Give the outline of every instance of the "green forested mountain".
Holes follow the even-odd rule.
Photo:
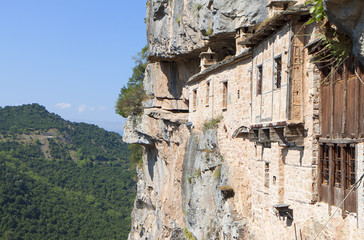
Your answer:
[[[49,112],[42,106],[35,104],[16,107],[8,107],[0,108],[0,239],[126,239],[130,228],[130,215],[135,195],[135,173],[130,170],[128,147],[117,133],[108,132],[94,125],[66,121],[57,115]]]

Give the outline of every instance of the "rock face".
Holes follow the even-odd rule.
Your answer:
[[[197,53],[193,51],[204,47],[213,35],[221,41],[231,42],[225,47],[230,49],[233,38],[229,41],[225,39],[225,35],[230,36],[235,34],[235,28],[244,25],[249,25],[261,22],[266,19],[267,13],[266,6],[268,0],[247,0],[243,1],[235,0],[180,0],[176,1],[166,0],[151,0],[146,4],[148,5],[147,14],[147,34],[150,57],[159,58],[171,58],[186,54]]]
[[[229,185],[229,176],[227,167],[223,162],[224,160],[219,150],[217,132],[214,128],[198,134],[195,133],[190,136],[187,147],[183,166],[182,181],[182,197],[185,201],[182,202],[183,206],[184,219],[188,229],[196,234],[197,239],[224,239],[224,236],[229,236],[235,239],[242,239],[246,231],[246,220],[238,216],[234,210],[234,203],[229,199],[234,196],[234,191]]]
[[[324,0],[326,10],[329,21],[333,23],[338,26],[340,30],[352,37],[353,41],[353,52],[360,60],[364,65],[364,1],[352,0]]]
[[[149,98],[143,104],[145,111],[141,117],[129,117],[125,126],[123,138],[125,142],[142,144],[144,148],[143,166],[138,171],[138,189],[132,217],[133,221],[129,239],[184,239],[191,230],[200,239],[221,239],[223,235],[239,237],[243,232],[244,220],[238,218],[233,212],[234,208],[228,197],[230,189],[220,190],[227,182],[227,169],[221,163],[216,135],[216,131],[190,135],[190,127],[187,123],[189,102],[186,84],[189,78],[200,71],[198,54],[210,47],[217,53],[219,60],[235,53],[235,28],[244,25],[256,24],[265,20],[267,16],[267,0],[248,0],[244,1],[232,0],[180,0],[149,0],[147,4],[147,29],[149,62],[144,81],[145,90]],[[210,212],[211,207],[216,210]]]
[[[143,118],[135,120],[131,117],[129,118],[125,128],[129,128],[134,125],[135,132],[126,131],[123,137],[124,141],[135,143],[141,143],[144,147],[143,166],[138,171],[138,175],[137,194],[134,207],[132,214],[132,228],[129,239],[152,239],[178,237],[182,233],[183,221],[181,187],[182,165],[186,142],[184,136],[188,135],[188,128],[184,125],[186,116],[183,114],[174,114],[158,109],[150,109],[145,111]]]

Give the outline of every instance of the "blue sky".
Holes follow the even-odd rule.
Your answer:
[[[17,105],[32,103],[38,103],[45,106],[49,111],[57,113],[67,120],[94,123],[108,130],[120,132],[124,121],[121,117],[115,114],[114,108],[120,89],[127,81],[132,72],[134,64],[133,58],[146,44],[146,33],[144,21],[145,15],[145,0],[130,1],[114,0],[0,0],[0,106]]]

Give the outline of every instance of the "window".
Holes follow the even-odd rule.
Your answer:
[[[344,182],[344,189],[349,189],[355,182],[355,146],[350,144],[327,144],[325,143],[320,145],[320,169],[321,183],[327,185],[333,186],[334,187],[341,188]],[[332,166],[332,181],[330,184],[329,170]]]
[[[326,144],[322,144],[321,146],[320,144],[320,167],[321,183],[327,185],[329,182],[329,148]]]
[[[333,149],[333,155],[332,159],[333,167],[333,185],[340,188],[341,186],[341,151],[341,147],[337,145],[334,145],[332,151]]]
[[[262,66],[258,66],[257,69],[257,84],[256,93],[257,95],[261,95],[262,93],[262,79],[263,75],[262,77],[263,72],[262,70]]]
[[[356,180],[355,173],[355,146],[351,146],[347,145],[349,146],[344,147],[344,170],[346,174],[345,173],[344,186],[347,190],[348,189],[354,184]]]
[[[281,88],[282,71],[281,58],[281,56],[274,58],[274,88],[277,89]]]
[[[192,102],[192,106],[193,110],[195,110],[198,104],[197,95],[197,89],[194,89],[193,91]]]
[[[336,205],[346,211],[355,212],[357,211],[357,190],[351,190],[351,188],[356,181],[356,173],[355,144],[322,143],[320,144],[319,165],[319,199],[332,205]],[[343,202],[343,205],[339,204]]]
[[[268,188],[269,188],[269,163],[267,162],[265,162],[264,175],[264,186]]]
[[[223,98],[223,102],[222,106],[223,108],[227,108],[228,100],[228,82],[226,81],[224,82],[223,83],[223,93],[222,91]]]
[[[209,104],[209,100],[210,86],[210,82],[207,82],[206,91],[206,97],[205,102],[206,100],[206,106],[210,105]]]

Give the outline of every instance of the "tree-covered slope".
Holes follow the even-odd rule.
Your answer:
[[[37,104],[0,108],[0,239],[126,239],[130,228],[130,215],[135,195],[135,189],[134,174],[130,169],[128,158],[129,150],[118,134],[108,132],[96,126],[83,123],[74,123],[66,121]]]

